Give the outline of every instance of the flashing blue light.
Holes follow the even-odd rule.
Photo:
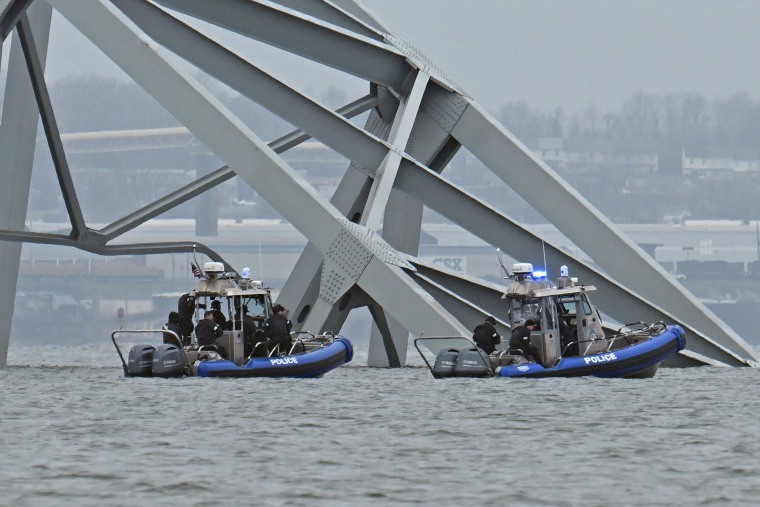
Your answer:
[[[546,278],[547,274],[546,271],[537,270],[532,272],[532,278],[536,280],[543,279],[541,278]]]

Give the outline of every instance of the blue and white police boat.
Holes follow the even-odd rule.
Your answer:
[[[287,348],[269,343],[263,329],[265,320],[274,313],[270,290],[244,276],[239,278],[233,273],[225,273],[223,263],[210,262],[205,264],[197,287],[180,298],[178,303],[179,329],[141,330],[120,329],[113,332],[111,338],[119,356],[126,377],[174,377],[189,376],[212,377],[279,377],[312,378],[319,377],[352,360],[353,348],[348,338],[330,333],[316,335],[308,332],[291,333],[291,343]],[[221,313],[226,313],[227,323],[213,345],[199,347],[193,329],[193,320],[203,319],[203,313],[212,307],[211,301],[219,301]],[[144,340],[149,337],[164,343],[134,343],[136,339]],[[129,351],[126,357],[122,349],[127,347]]]
[[[523,377],[530,378],[592,376],[601,377],[646,378],[653,377],[662,362],[686,347],[685,331],[677,325],[635,323],[624,325],[612,333],[609,327],[606,334],[598,309],[590,302],[588,295],[596,287],[577,285],[577,279],[569,276],[567,268],[563,266],[556,284],[549,282],[544,272],[535,272],[531,263],[517,263],[512,266],[511,280],[502,298],[507,302],[507,322],[512,330],[530,320],[537,324],[530,332],[524,350],[509,346],[509,337],[504,337],[494,352],[488,355],[466,337],[424,337],[415,340],[415,346],[435,378],[456,377]],[[436,354],[433,363],[427,358],[429,354]]]

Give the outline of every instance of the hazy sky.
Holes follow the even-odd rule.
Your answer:
[[[512,100],[523,99],[548,109],[559,104],[572,111],[594,101],[604,110],[614,109],[633,92],[699,92],[710,98],[748,90],[756,99],[760,90],[760,68],[757,64],[760,44],[760,2],[756,0],[415,0],[363,0],[391,29],[414,44],[458,82],[472,97],[490,107]]]
[[[760,0],[362,0],[389,29],[416,46],[480,103],[492,110],[509,101],[522,99],[539,108],[549,110],[559,105],[572,113],[594,102],[604,111],[615,110],[634,92],[699,92],[709,99],[728,96],[746,90],[756,99],[760,99],[760,68],[757,64],[760,44]],[[115,67],[63,27],[53,31],[60,41],[51,48],[48,77],[52,80],[77,72],[115,73]],[[278,67],[273,58],[267,68]],[[336,82],[342,88],[344,79]]]

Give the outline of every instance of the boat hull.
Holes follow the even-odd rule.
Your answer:
[[[200,377],[276,377],[309,378],[320,377],[326,373],[350,361],[353,355],[353,349],[350,341],[343,337],[337,337],[332,343],[317,350],[285,356],[253,358],[243,365],[239,366],[230,361],[224,360],[209,361],[205,360],[199,362],[197,370]]]
[[[497,370],[496,376],[511,378],[533,378],[590,376],[609,378],[646,378],[654,375],[660,363],[686,347],[685,332],[680,326],[669,326],[661,333],[644,342],[621,349],[594,355],[565,357],[555,367],[547,368],[537,363],[503,366]]]

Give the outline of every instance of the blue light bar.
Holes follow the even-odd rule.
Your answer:
[[[538,270],[532,272],[532,278],[536,280],[544,278],[546,278],[547,274],[546,271],[542,271]]]

